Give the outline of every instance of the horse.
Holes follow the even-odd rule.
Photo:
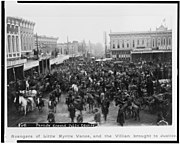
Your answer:
[[[49,100],[48,105],[49,111],[56,112],[56,110],[57,102],[53,100]]]
[[[21,103],[20,105],[19,100],[19,96],[16,92],[14,95],[14,100],[13,101],[15,105],[15,107],[18,113],[20,112]]]
[[[70,87],[73,88],[74,92],[76,92],[77,94],[78,90],[78,86],[75,84],[74,84]]]
[[[35,98],[37,94],[37,91],[35,90],[28,90],[30,91],[22,90],[24,91],[20,91],[20,94],[24,96],[26,96],[24,97],[31,101],[31,109],[32,111],[35,106]]]
[[[28,114],[26,113],[29,112],[31,108],[32,111],[32,103],[31,105],[32,101],[30,99],[26,98],[22,97],[24,96],[19,96],[19,106],[20,112],[22,107],[24,111],[24,115]],[[16,103],[17,99],[15,96],[14,102]]]
[[[85,101],[81,98],[76,99],[78,98],[76,98],[73,102],[74,107],[78,110],[80,111],[80,114],[84,108]]]
[[[39,96],[36,100],[36,106],[37,106],[39,111],[43,109],[42,108],[44,107],[44,102]]]
[[[132,113],[136,121],[138,119],[140,122],[140,118],[139,114],[140,110],[139,106],[137,106],[133,101],[132,104]]]

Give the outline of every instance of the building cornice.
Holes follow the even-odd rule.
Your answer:
[[[150,35],[154,34],[158,34],[163,33],[161,34],[168,33],[172,33],[172,30],[169,30],[165,31],[144,31],[130,32],[112,32],[108,35],[110,36],[114,36],[125,35],[142,35],[146,34]]]

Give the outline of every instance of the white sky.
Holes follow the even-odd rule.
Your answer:
[[[114,32],[144,31],[153,30],[155,30],[157,26],[158,28],[163,22],[164,17],[166,21],[166,25],[170,29],[172,29],[172,15],[174,12],[174,5],[162,4],[161,5],[155,4],[94,4],[63,4],[59,3],[55,4],[18,4],[15,2],[6,2],[6,16],[16,16],[21,17],[25,19],[33,21],[36,23],[35,26],[34,33],[38,33],[40,35],[45,35],[50,36],[59,37],[58,42],[67,42],[67,35],[70,41],[76,40],[79,41],[85,40],[86,42],[90,41],[94,43],[99,42],[104,44],[103,33],[105,30],[109,35],[110,29]],[[107,37],[108,41],[109,41],[109,36]]]

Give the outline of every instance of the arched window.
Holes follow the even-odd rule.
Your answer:
[[[133,47],[135,47],[135,44],[133,39]]]
[[[115,48],[115,44],[113,44],[113,48]]]
[[[122,43],[122,48],[124,48],[124,40]]]
[[[8,52],[11,52],[11,36],[9,34],[8,39]]]
[[[139,40],[137,40],[137,45],[139,45]]]
[[[21,36],[21,48],[23,51],[23,36]]]
[[[18,53],[19,51],[19,40],[17,35],[16,37],[16,49]]]
[[[153,38],[153,47],[155,47],[155,40]]]
[[[127,43],[127,48],[129,48],[129,43]]]
[[[163,42],[164,40],[164,47],[166,44],[166,39],[164,38]]]
[[[26,36],[24,36],[24,42],[23,47],[24,45],[24,50],[26,50]]]
[[[118,42],[117,48],[120,48],[120,46]]]
[[[14,36],[12,36],[12,52],[15,52],[15,45]]]
[[[171,38],[169,38],[169,45],[171,45]]]
[[[161,44],[161,39],[159,37],[158,40],[157,46],[160,46]]]

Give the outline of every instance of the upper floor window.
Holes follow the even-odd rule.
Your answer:
[[[118,43],[117,48],[120,48],[119,44]]]
[[[169,38],[169,45],[171,45],[171,38]]]
[[[161,44],[161,40],[162,39],[158,38],[158,42],[157,45],[160,46]]]
[[[142,45],[144,45],[144,40],[142,40]]]
[[[139,40],[137,40],[137,45],[139,45]]]
[[[18,53],[19,51],[19,40],[17,35],[16,37],[16,47]]]
[[[122,43],[122,48],[124,48],[124,40]]]
[[[135,47],[134,40],[133,41],[133,47]]]
[[[129,48],[129,43],[127,43],[127,48]]]
[[[8,34],[11,30],[10,24],[7,24],[7,32]]]
[[[166,45],[166,39],[164,37],[164,43],[162,44]]]
[[[8,52],[11,52],[11,36],[8,36]]]
[[[155,40],[153,38],[153,47],[155,47]]]
[[[12,49],[14,53],[15,51],[15,40],[13,35],[12,37]]]
[[[115,44],[113,44],[113,48],[115,48]]]

